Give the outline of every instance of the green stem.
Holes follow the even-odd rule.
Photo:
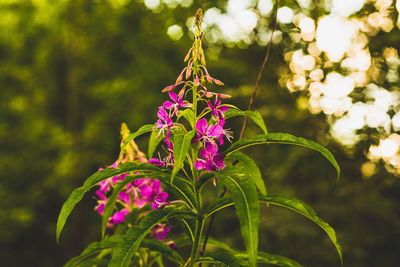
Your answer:
[[[203,230],[204,226],[204,221],[203,214],[200,212],[198,215],[196,223],[195,236],[191,252],[190,261],[190,267],[194,266],[195,263],[198,256],[199,249],[199,245]]]

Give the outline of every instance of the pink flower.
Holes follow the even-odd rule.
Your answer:
[[[224,113],[230,109],[226,106],[222,106],[221,104],[221,100],[218,99],[218,97],[217,95],[213,103],[210,102],[212,101],[207,101],[208,108],[210,109],[213,117],[217,120],[224,118]]]
[[[161,129],[161,131],[162,131],[171,127],[172,127],[173,123],[172,120],[167,112],[163,106],[160,106],[157,114],[158,118],[157,123],[157,128]]]
[[[204,169],[208,171],[214,171],[223,169],[225,167],[224,160],[224,155],[218,153],[218,148],[217,144],[213,143],[207,143],[206,145],[199,153],[200,158],[196,161],[194,165],[197,170],[202,170]]]
[[[171,111],[171,115],[178,115],[178,112],[179,108],[183,107],[185,108],[190,107],[190,103],[189,103],[185,100],[183,100],[183,96],[182,95],[178,95],[174,92],[173,91],[169,92],[169,97],[170,97],[172,101],[170,101],[168,100],[163,103],[163,107]]]
[[[170,227],[167,224],[161,223],[159,224],[158,224],[151,230],[151,234],[153,237],[154,238],[158,240],[162,240],[166,239],[166,238],[170,231]]]
[[[223,128],[219,125],[218,124],[214,125],[208,125],[207,120],[204,118],[201,119],[196,122],[196,132],[197,130],[196,136],[194,140],[203,142],[203,144],[210,143],[214,143],[214,138],[219,138],[223,133]]]
[[[152,207],[152,209],[158,209],[169,204],[168,197],[169,199],[169,194],[166,192],[161,192],[155,196],[151,205]]]
[[[126,215],[129,214],[129,210],[127,209],[123,209],[120,211],[118,211],[114,213],[112,217],[110,217],[109,222],[110,226],[116,225],[124,222],[126,218]]]

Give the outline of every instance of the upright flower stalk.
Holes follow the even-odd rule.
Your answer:
[[[89,246],[78,258],[83,261],[87,259],[104,260],[111,259],[109,266],[132,266],[149,267],[156,264],[160,267],[164,266],[162,259],[165,255],[179,266],[191,267],[202,264],[203,260],[217,266],[221,262],[228,266],[245,266],[256,267],[258,262],[284,265],[282,259],[294,266],[301,266],[292,260],[286,261],[284,257],[258,253],[258,232],[260,220],[260,202],[272,203],[295,211],[315,222],[328,234],[341,258],[342,254],[333,229],[326,223],[316,216],[315,212],[302,201],[282,196],[267,195],[266,186],[256,163],[247,154],[235,152],[249,146],[276,143],[296,145],[310,148],[321,153],[339,172],[340,170],[332,154],[325,148],[315,142],[283,133],[268,133],[263,119],[257,111],[243,111],[234,106],[222,103],[229,95],[216,91],[217,86],[223,86],[222,82],[209,74],[202,45],[202,10],[196,12],[194,23],[194,42],[183,60],[186,64],[174,83],[161,90],[169,97],[157,108],[157,121],[141,127],[132,134],[124,123],[121,127],[121,151],[116,161],[106,168],[89,177],[83,185],[75,190],[63,206],[57,224],[57,238],[58,238],[69,214],[85,193],[97,184],[95,211],[102,216],[102,235],[104,239],[97,244]],[[240,224],[240,228],[246,250],[240,252],[233,249],[225,249],[226,245],[215,248],[223,253],[207,254],[206,247],[210,227],[203,235],[204,226],[207,221],[211,224],[216,213],[228,206],[234,206]],[[226,126],[226,121],[233,116],[247,116],[263,131],[260,135],[230,144],[234,134]],[[220,197],[216,196],[211,204],[203,203],[202,194],[205,184],[211,181],[224,187],[224,192]],[[148,159],[135,143],[133,139],[150,131],[149,148],[150,155],[158,148],[157,155]],[[178,222],[186,230],[188,239],[174,239],[172,222]],[[179,246],[185,246],[184,242],[175,242],[172,240],[190,240],[190,254],[179,255]],[[73,258],[68,266],[74,266],[78,259]],[[96,253],[89,249],[106,247]],[[200,242],[204,239],[202,252],[199,253]],[[179,220],[170,221],[171,217]],[[112,236],[107,234],[118,233]]]

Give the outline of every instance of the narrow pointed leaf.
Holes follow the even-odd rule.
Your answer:
[[[265,184],[261,174],[261,172],[254,160],[242,152],[237,151],[227,156],[226,159],[234,161],[238,161],[237,165],[243,169],[248,173],[250,177],[256,185],[258,189],[262,195],[267,195],[267,192]]]
[[[190,214],[185,209],[173,207],[167,207],[157,210],[153,210],[143,218],[139,224],[134,226],[129,229],[123,237],[121,241],[114,250],[112,258],[109,264],[109,267],[125,267],[130,266],[131,259],[132,257],[139,247],[143,239],[150,233],[151,229],[159,223],[168,219],[175,216],[188,215]]]
[[[179,112],[178,116],[178,120],[182,117],[183,117],[188,121],[190,125],[194,125],[195,121],[194,123],[194,113],[192,109],[191,108],[187,108],[187,109],[180,111]]]
[[[78,264],[89,259],[102,251],[106,249],[113,249],[118,243],[121,239],[121,235],[114,235],[109,237],[108,237],[98,242],[94,242],[88,245],[88,247],[78,256],[74,257],[67,262],[64,266],[65,267],[79,266],[78,265]]]
[[[259,135],[254,138],[248,139],[243,139],[232,144],[224,153],[229,154],[235,151],[251,146],[262,144],[269,144],[273,143],[294,145],[306,147],[317,151],[325,157],[332,165],[336,169],[337,173],[337,179],[340,175],[340,168],[336,160],[330,151],[323,146],[315,142],[301,137],[297,137],[293,135],[285,133],[270,133],[263,135]]]
[[[249,110],[243,111],[237,108],[232,109],[231,107],[225,114],[225,118],[228,119],[234,117],[241,116],[245,116],[249,118],[260,127],[264,134],[267,134],[268,132],[267,128],[263,119],[261,115],[258,111],[251,111]]]
[[[184,163],[190,148],[191,142],[195,134],[195,130],[190,131],[184,134],[179,133],[174,136],[174,165],[172,173],[171,180],[172,181],[177,172],[183,167]]]
[[[179,266],[182,266],[184,262],[183,258],[174,250],[169,247],[169,246],[158,240],[152,239],[144,239],[140,246],[148,249],[152,251],[158,252],[163,256],[167,257],[168,258],[174,262]]]
[[[279,196],[265,196],[267,197],[261,196],[260,200],[276,205],[278,205],[292,210],[304,216],[315,223],[319,226],[324,230],[331,240],[337,251],[340,258],[341,264],[343,264],[342,250],[337,240],[336,234],[333,228],[327,223],[317,216],[316,212],[308,205],[302,201],[297,199]]]
[[[160,169],[152,165],[143,163],[138,163],[133,162],[129,163],[125,163],[117,168],[107,168],[103,170],[97,172],[88,178],[81,187],[75,189],[64,203],[62,207],[58,218],[56,230],[56,237],[58,242],[61,232],[66,222],[66,221],[76,204],[80,202],[85,194],[92,188],[102,181],[108,178],[125,173],[133,171],[156,171]]]
[[[302,267],[302,265],[295,261],[286,257],[263,252],[261,252],[259,250],[258,263],[269,264],[271,264],[276,266],[287,267]],[[238,254],[237,257],[238,259],[247,260],[248,256],[245,254]]]
[[[337,251],[342,265],[343,265],[342,249],[340,245],[337,240],[336,234],[333,228],[327,223],[320,218],[312,208],[302,201],[295,198],[290,198],[281,196],[271,195],[266,196],[259,196],[260,201],[266,202],[270,204],[279,206],[287,208],[296,212],[304,216],[315,223],[324,230],[332,242]],[[207,217],[218,211],[231,206],[236,205],[233,199],[229,197],[226,197],[218,200],[206,208],[205,212]]]
[[[237,257],[236,258],[236,253],[235,253],[231,251],[219,248],[218,250],[214,251],[207,252],[205,255],[206,257],[210,257],[217,261],[226,265],[227,266],[231,267],[235,267],[248,266],[248,265],[241,264],[241,263]]]
[[[256,266],[258,247],[258,239],[259,217],[260,207],[258,199],[258,195],[256,187],[254,183],[246,172],[236,166],[234,167],[228,167],[222,171],[216,174],[221,184],[225,185],[230,193],[235,204],[235,209],[239,219],[241,231],[249,258],[249,266]]]
[[[154,132],[153,130],[150,136],[148,147],[148,158],[152,158],[153,156],[153,154],[158,145],[163,139],[162,135],[156,130]]]
[[[259,251],[258,254],[258,263],[274,264],[275,265],[285,267],[302,267],[302,265],[295,261],[286,257],[282,256]],[[222,249],[229,252],[234,255],[239,262],[239,264],[242,260],[242,266],[247,266],[248,259],[248,255],[243,253],[240,251],[232,248],[227,244],[223,242],[216,240],[212,238],[208,238],[208,245],[220,249]]]

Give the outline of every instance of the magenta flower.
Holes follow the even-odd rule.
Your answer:
[[[196,161],[194,165],[197,170],[202,170],[204,169],[208,171],[214,171],[223,169],[225,167],[224,160],[224,155],[218,153],[218,148],[217,144],[213,143],[207,143],[205,147],[199,152],[200,158]]]
[[[152,207],[152,209],[158,209],[169,204],[168,197],[169,199],[169,194],[166,192],[161,192],[155,196],[151,205]]]
[[[229,107],[221,105],[221,99],[220,101],[216,95],[216,97],[213,104],[211,101],[207,101],[208,108],[210,109],[213,117],[217,120],[224,118],[224,114],[227,110],[228,112]]]
[[[126,215],[129,214],[129,210],[127,209],[123,209],[120,211],[118,211],[114,213],[112,217],[110,217],[109,222],[110,226],[116,225],[124,222],[126,218]]]
[[[150,158],[148,161],[148,163],[158,167],[166,167],[167,165],[168,164],[164,161],[158,158]]]
[[[167,224],[161,223],[159,224],[158,224],[151,230],[151,234],[153,237],[154,238],[158,240],[162,240],[166,239],[166,238],[170,231],[170,227]]]
[[[167,112],[163,106],[160,106],[157,114],[158,118],[157,123],[157,128],[162,129],[159,131],[162,131],[171,127],[172,127],[173,123],[172,120]]]
[[[171,91],[169,94],[171,101],[168,100],[163,103],[163,107],[171,111],[171,115],[176,115],[177,117],[179,108],[183,107],[185,108],[190,107],[190,103],[185,100],[183,100],[183,96],[181,95],[176,94],[175,92]]]
[[[226,138],[230,143],[233,138],[233,132],[229,129],[223,129],[223,133],[219,138],[219,144],[222,145],[224,144],[224,138]],[[221,120],[217,123],[222,127],[224,127],[225,121],[224,119],[219,119]]]
[[[214,139],[220,137],[223,133],[223,128],[219,125],[218,124],[214,125],[208,125],[207,119],[203,118],[199,120],[198,120],[196,124],[196,132],[197,130],[196,136],[193,141],[200,141],[204,144],[209,143],[214,143]]]
[[[103,215],[104,210],[107,200],[106,196],[102,190],[98,189],[97,191],[96,189],[96,196],[98,197],[97,204],[95,208],[95,209],[99,215]]]

